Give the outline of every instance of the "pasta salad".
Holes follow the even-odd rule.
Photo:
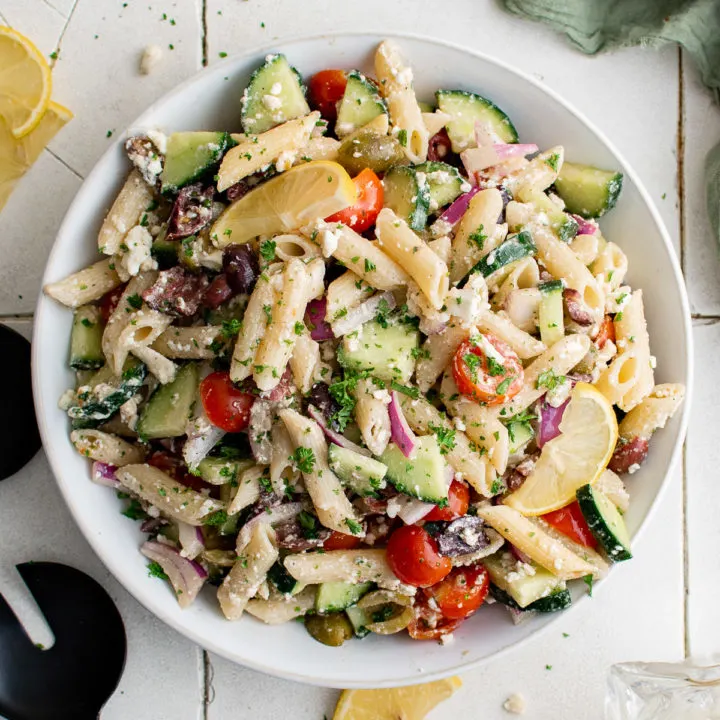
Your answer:
[[[98,262],[43,290],[74,311],[68,361],[78,380],[59,402],[71,421],[71,443],[92,462],[92,480],[115,490],[127,517],[141,522],[150,574],[166,580],[184,609],[209,585],[228,621],[249,614],[270,625],[300,618],[313,638],[334,647],[355,636],[408,632],[411,638],[443,640],[491,599],[506,606],[513,620],[570,606],[569,582],[602,578],[612,563],[632,557],[623,515],[628,507],[627,478],[644,463],[651,438],[683,402],[683,385],[656,383],[641,291],[627,285],[628,261],[620,246],[603,235],[597,219],[614,207],[622,188],[622,174],[565,160],[565,149],[521,142],[510,118],[490,100],[472,91],[438,89],[432,104],[417,100],[412,71],[396,45],[384,41],[375,52],[375,76],[329,68],[304,81],[282,54],[269,55],[250,79],[240,104],[242,132],[204,131],[136,134],[124,143],[132,169],[99,230]]]

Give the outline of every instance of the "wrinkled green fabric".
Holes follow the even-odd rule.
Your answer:
[[[526,18],[541,21],[566,34],[573,44],[585,53],[593,54],[601,51],[637,45],[654,47],[669,42],[679,43],[696,63],[703,81],[714,93],[716,100],[720,103],[720,0],[501,0],[509,11]],[[706,163],[707,208],[712,227],[720,243],[720,144],[709,153]]]

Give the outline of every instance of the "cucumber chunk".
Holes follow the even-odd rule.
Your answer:
[[[371,321],[362,325],[359,330],[343,337],[343,341],[338,357],[340,364],[347,368],[357,370],[369,370],[378,378],[387,382],[396,381],[400,383],[408,382],[415,368],[412,352],[419,344],[419,334],[414,327],[403,323],[389,324],[385,327],[376,321]]]
[[[372,623],[372,619],[368,613],[363,609],[356,606],[353,606],[346,608],[345,612],[353,628],[356,637],[361,638],[366,637],[370,632],[367,627],[368,624]]]
[[[465,149],[476,146],[475,135],[475,123],[479,121],[485,124],[489,124],[494,132],[499,136],[504,143],[518,143],[517,131],[509,118],[502,110],[489,100],[477,94],[459,90],[438,90],[436,94],[438,109],[452,116],[446,127],[452,144],[453,151],[458,153]]]
[[[560,172],[555,182],[555,188],[558,194],[564,201],[568,212],[579,215],[584,218],[593,218],[601,216],[614,207],[622,189],[623,176],[620,172],[603,170],[592,166],[564,162]]]
[[[383,180],[384,196],[383,206],[393,210],[398,216],[406,221],[411,229],[418,231],[424,229],[428,217],[430,202],[430,196],[429,187],[424,173],[417,173],[414,168],[407,166],[397,166],[390,169],[385,175]]]
[[[507,426],[509,437],[509,451],[511,455],[518,453],[535,435],[529,422],[509,422]]]
[[[335,131],[338,137],[343,137],[365,125],[379,115],[387,112],[386,104],[380,95],[376,86],[358,71],[354,70],[347,74],[347,84],[342,100],[338,103],[337,120],[335,126]]]
[[[264,64],[253,73],[241,100],[241,118],[243,129],[246,133],[259,134],[287,121],[306,115],[311,111],[305,97],[305,89],[300,75],[288,62],[285,56],[281,54],[268,55]]]
[[[630,537],[624,521],[618,510],[605,494],[590,485],[586,485],[577,490],[576,496],[583,515],[593,535],[612,561],[622,561],[632,559],[630,548]]]
[[[219,485],[223,486],[237,482],[237,478],[240,473],[254,465],[253,460],[234,460],[218,457],[206,457],[198,464],[197,471],[204,481],[213,485]]]
[[[210,175],[230,145],[231,141],[230,135],[225,132],[203,132],[179,132],[171,134],[168,139],[165,162],[161,176],[163,193],[176,193],[183,187],[199,180],[205,176]]]
[[[416,456],[412,459],[405,456],[399,448],[393,443],[389,444],[381,457],[381,461],[388,467],[387,478],[392,485],[398,490],[426,502],[433,503],[443,506],[447,505],[448,491],[446,464],[434,435],[418,437],[419,446]]]
[[[429,209],[432,213],[449,204],[457,198],[462,192],[463,180],[457,168],[442,162],[434,161],[428,161],[413,167],[417,173],[424,173],[427,181],[430,196]]]
[[[564,323],[563,292],[564,284],[559,279],[540,284],[541,298],[538,311],[538,320],[542,342],[549,347],[563,338],[565,334]]]
[[[99,426],[119,410],[120,406],[132,397],[142,385],[148,370],[145,365],[134,358],[129,358],[125,364],[121,376],[115,376],[108,365],[103,366],[88,382],[91,390],[82,395],[82,405],[73,406],[68,409],[68,414],[72,421],[73,429],[93,428]]]
[[[372,587],[373,583],[369,582],[361,583],[331,582],[326,582],[319,585],[316,597],[316,611],[322,614],[341,611],[356,604]]]
[[[510,594],[502,590],[494,585],[490,585],[490,593],[496,601],[513,608],[519,610],[531,611],[543,613],[557,612],[568,608],[572,603],[572,598],[569,590],[565,589],[558,590],[545,597],[539,599],[531,603],[526,608],[521,608],[515,601]]]
[[[179,369],[175,378],[171,383],[159,387],[150,398],[144,408],[137,424],[137,431],[140,436],[148,439],[177,437],[185,434],[187,421],[191,414],[196,398],[199,379],[197,364],[190,362]]]
[[[168,269],[178,264],[178,251],[179,243],[174,241],[168,241],[165,237],[164,232],[153,241],[151,248],[152,256],[157,262],[160,269]]]
[[[533,572],[528,573],[511,553],[502,550],[498,553],[483,559],[482,563],[486,568],[493,584],[509,595],[521,609],[529,609],[530,605],[541,599],[545,599],[553,594],[566,589],[565,582],[554,575],[549,571],[533,563],[531,565]]]
[[[97,369],[105,364],[105,358],[102,349],[102,338],[104,326],[99,308],[91,305],[87,305],[78,308],[74,314],[71,335],[69,364],[72,368],[82,370],[90,370]]]
[[[471,269],[470,274],[480,272],[485,278],[509,264],[528,256],[534,255],[537,250],[530,232],[525,231],[509,236],[500,245],[484,257]]]
[[[577,234],[579,227],[578,222],[570,215],[564,212],[543,192],[539,190],[534,189],[522,193],[521,201],[532,203],[538,210],[543,212],[547,215],[550,226],[561,241],[566,242],[570,242]]]
[[[374,459],[351,450],[330,443],[328,450],[328,461],[331,468],[339,478],[342,484],[361,496],[377,496],[377,491],[386,487],[385,476],[388,468],[382,463]]]

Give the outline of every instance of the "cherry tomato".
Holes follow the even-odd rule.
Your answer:
[[[613,320],[610,315],[605,315],[600,325],[598,333],[595,339],[596,344],[598,348],[602,348],[607,341],[615,342],[615,332]]]
[[[457,568],[437,584],[424,591],[427,595],[434,598],[443,617],[452,620],[461,620],[473,614],[483,603],[487,595],[490,581],[488,572],[481,564],[472,566]]]
[[[335,121],[337,114],[337,104],[343,97],[347,83],[346,73],[341,70],[327,69],[314,74],[308,84],[310,103],[319,110],[322,116],[329,121]]]
[[[419,593],[414,605],[415,618],[408,624],[408,632],[411,638],[418,640],[438,640],[444,635],[450,634],[461,624],[462,620],[451,620],[444,618],[437,607],[431,608],[428,603],[428,597]]]
[[[450,558],[440,555],[436,541],[430,536],[428,532],[418,526],[408,525],[399,528],[391,535],[387,545],[387,560],[394,574],[403,582],[418,587],[428,587],[435,584],[444,578],[452,569]]]
[[[494,357],[488,357],[481,343],[476,344],[471,340],[464,341],[457,350],[452,363],[453,375],[459,392],[485,404],[496,405],[504,403],[516,395],[523,386],[524,374],[522,365],[516,353],[505,343],[491,334],[484,334],[484,338],[497,352],[502,358],[502,363]]]
[[[430,521],[451,521],[466,514],[469,506],[470,493],[466,484],[457,480],[453,480],[449,489],[447,506],[442,508],[438,507],[433,508],[423,519]]]
[[[106,323],[115,309],[125,289],[126,285],[121,285],[103,296],[100,301],[100,312],[103,319]]]
[[[227,432],[236,433],[246,429],[249,423],[250,409],[254,401],[253,395],[240,390],[231,382],[228,371],[216,371],[207,376],[200,384],[200,394],[204,409],[211,423]]]
[[[586,547],[597,549],[597,543],[589,528],[581,511],[577,501],[574,501],[567,506],[555,511],[542,515],[542,519],[559,531],[574,541]]]
[[[373,226],[379,213],[383,206],[383,186],[377,175],[371,169],[365,168],[353,179],[357,192],[357,200],[355,204],[326,218],[326,222],[337,222],[342,223],[359,233],[364,231]]]
[[[329,538],[323,542],[323,549],[330,550],[355,549],[360,545],[361,539],[352,535],[341,533],[333,530]]]

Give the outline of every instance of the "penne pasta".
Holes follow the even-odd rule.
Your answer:
[[[131,464],[142,463],[145,457],[145,450],[128,442],[113,434],[95,429],[85,429],[72,431],[69,438],[79,453],[93,460],[115,466],[122,466]]]
[[[98,300],[106,294],[121,285],[121,281],[114,267],[113,260],[109,258],[98,262],[69,276],[61,281],[46,284],[43,289],[46,294],[62,304],[72,308],[76,308]]]

